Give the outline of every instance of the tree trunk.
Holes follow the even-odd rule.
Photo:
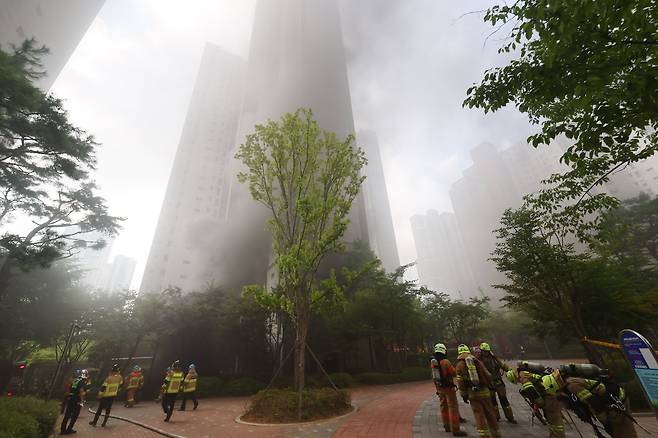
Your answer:
[[[136,340],[131,349],[126,363],[123,369],[124,373],[130,369],[130,367],[139,345],[140,344],[143,337],[143,333],[139,333],[141,334],[138,334]]]
[[[296,391],[303,391],[305,380],[305,348],[308,329],[308,321],[304,318],[299,318],[295,326],[295,335],[296,333],[294,348],[294,383]]]
[[[588,339],[587,334],[579,307],[574,304],[572,309],[573,317],[573,322],[576,334],[584,349],[588,360],[592,363],[604,368],[606,367],[601,356],[597,350],[586,340]]]

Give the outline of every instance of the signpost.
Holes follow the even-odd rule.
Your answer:
[[[658,418],[658,360],[652,346],[642,335],[635,331],[629,329],[625,329],[620,332],[620,343],[623,351],[641,385],[645,397]]]

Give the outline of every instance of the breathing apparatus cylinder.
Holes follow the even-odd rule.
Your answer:
[[[544,365],[540,363],[524,361],[518,361],[517,364],[518,371],[526,371],[535,374],[546,374],[548,368]]]
[[[466,365],[470,383],[474,387],[479,387],[480,384],[474,357],[473,356],[469,356],[464,359]]]
[[[594,364],[568,364],[566,365],[561,365],[559,369],[561,374],[566,377],[578,377],[590,379],[595,379],[608,376],[608,370],[600,368],[600,367]]]

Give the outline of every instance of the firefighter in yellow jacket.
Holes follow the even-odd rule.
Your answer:
[[[181,388],[184,377],[183,373],[180,368],[180,361],[176,360],[171,366],[172,370],[165,378],[163,384],[164,387],[162,401],[162,406],[163,410],[166,415],[164,421],[168,422],[172,415],[174,408],[177,395]]]
[[[196,398],[196,388],[198,376],[195,365],[191,363],[188,368],[188,371],[183,381],[183,398],[182,403],[179,410],[185,411],[186,407],[186,403],[188,399],[192,400],[194,404],[193,410],[196,410],[198,406],[198,402]]]
[[[490,389],[492,392],[491,396],[496,415],[497,420],[500,420],[500,411],[499,413],[497,398],[499,399],[505,416],[508,422],[516,424],[511,406],[507,397],[506,388],[502,377],[504,372],[509,371],[509,367],[497,357],[493,353],[491,347],[488,343],[484,342],[480,344],[480,359],[492,376],[493,383]]]
[[[88,423],[96,428],[97,423],[102,411],[105,410],[105,415],[101,426],[105,427],[109,417],[113,403],[123,383],[123,379],[120,373],[120,368],[118,364],[114,364],[111,373],[105,380],[98,394],[99,401],[99,405],[97,409],[93,420]]]
[[[144,382],[144,378],[141,371],[141,366],[135,365],[132,372],[127,376],[126,381],[126,391],[127,389],[125,407],[132,408],[135,404],[135,395],[137,391],[142,387]]]
[[[549,438],[565,438],[565,428],[562,413],[562,408],[559,400],[555,395],[548,394],[543,384],[543,375],[517,369],[510,369],[506,374],[508,381],[514,384],[521,384],[521,388],[520,393],[532,408],[534,417],[538,417],[540,422],[545,423],[549,430]],[[543,418],[541,417],[539,410],[543,411]]]
[[[628,407],[628,402],[624,389],[613,382],[596,380],[579,377],[562,377],[560,370],[554,370],[552,373],[543,377],[543,385],[548,393],[552,395],[561,395],[567,401],[567,407],[575,412],[580,419],[589,423],[597,430],[596,424],[590,419],[593,415],[604,427],[606,432],[614,438],[638,438]]]
[[[470,403],[473,412],[477,430],[480,437],[499,438],[501,437],[492,402],[489,388],[492,384],[492,377],[480,360],[479,360],[472,355],[468,346],[464,344],[458,346],[457,354],[456,373],[457,384],[464,402]]]

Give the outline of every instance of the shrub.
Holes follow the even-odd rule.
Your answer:
[[[235,396],[240,395],[249,395],[254,394],[261,390],[265,388],[265,385],[261,382],[255,379],[247,377],[243,377],[235,380],[230,381],[227,383],[223,393],[227,395],[231,395]]]
[[[38,422],[33,418],[26,414],[14,411],[5,411],[0,409],[0,438],[14,438],[18,437],[25,438],[36,438],[47,437],[47,435],[41,435]]]
[[[425,367],[410,367],[408,368],[404,368],[401,373],[401,381],[404,382],[418,381],[427,380],[431,379],[431,372],[429,368]]]
[[[5,425],[6,422],[0,419],[0,431],[9,433],[7,427],[25,427],[25,432],[8,436],[14,436],[29,437],[33,436],[40,437],[47,437],[49,436],[58,417],[59,409],[57,402],[53,401],[46,401],[33,397],[0,398],[0,413],[6,414],[7,417],[12,417],[11,421]],[[32,424],[36,425],[36,431],[37,435],[31,435]],[[31,422],[25,422],[22,418],[30,418]]]
[[[263,389],[265,385],[262,381],[248,377],[200,377],[197,383],[197,396],[202,397],[234,396],[245,395],[252,395]]]
[[[197,382],[197,397],[207,397],[218,396],[221,394],[222,388],[226,385],[223,379],[216,377],[200,377]]]
[[[337,387],[342,389],[347,388],[356,387],[357,383],[353,376],[347,373],[330,373],[329,375],[331,379]],[[328,385],[330,383],[327,381]]]
[[[298,420],[298,392],[288,389],[272,389],[267,391],[261,391],[254,396],[245,414],[242,418],[247,421],[251,421],[267,423],[275,423],[294,422]],[[346,391],[323,388],[318,389],[307,389],[303,390],[302,411],[302,421],[325,418],[343,414],[351,410],[350,397]]]

